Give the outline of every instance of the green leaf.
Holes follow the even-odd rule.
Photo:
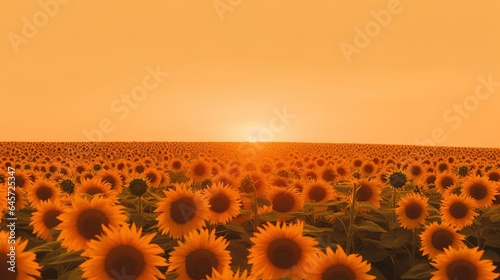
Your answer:
[[[387,258],[388,254],[386,250],[382,249],[374,244],[370,243],[366,243],[362,248],[359,253],[364,257],[362,258],[368,260],[368,262],[372,263],[382,261]]]
[[[381,227],[377,224],[373,222],[368,220],[364,220],[360,225],[354,225],[351,227],[355,230],[353,231],[364,231],[375,232],[382,233],[387,231]]]
[[[427,279],[431,277],[431,273],[432,267],[427,263],[420,263],[413,266],[402,276],[401,275],[401,279]]]
[[[481,259],[486,259],[490,260],[494,262],[500,262],[500,256],[495,252],[491,250],[485,250]]]
[[[500,222],[500,214],[493,214],[490,216],[490,220],[493,224],[494,223]]]
[[[79,279],[83,279],[82,275],[83,273],[83,272],[80,267],[78,267],[74,269],[65,273],[58,278],[58,280],[66,280]]]
[[[28,251],[30,251],[34,253],[43,252],[51,252],[57,250],[61,245],[62,244],[58,241],[52,241],[33,248]]]
[[[412,233],[406,230],[400,230],[394,235],[393,231],[382,233],[380,237],[382,242],[386,248],[400,248],[407,242],[409,242],[412,236]]]
[[[497,248],[500,248],[500,240],[498,239],[490,239],[486,241],[485,240],[484,245]]]
[[[48,255],[39,263],[45,266],[48,265],[52,265],[65,263],[76,262],[83,262],[86,258],[80,255],[83,253],[83,249],[79,251],[71,252],[66,252],[59,255]]]

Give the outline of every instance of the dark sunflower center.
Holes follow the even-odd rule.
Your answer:
[[[188,275],[191,279],[206,279],[206,276],[212,274],[212,268],[217,267],[218,265],[218,261],[215,255],[212,251],[205,249],[199,249],[190,253],[185,259],[186,271]]]
[[[51,198],[52,194],[52,190],[48,187],[44,186],[42,186],[37,189],[36,194],[39,200],[45,201]]]
[[[80,174],[84,172],[85,170],[86,169],[82,166],[78,166],[76,169],[77,173],[81,173]]]
[[[477,279],[478,275],[477,269],[475,265],[470,262],[465,260],[459,259],[449,264],[447,268],[447,273],[448,279],[459,280],[473,280]]]
[[[173,168],[176,169],[180,169],[181,167],[181,163],[178,161],[174,161],[172,165]]]
[[[322,176],[325,181],[330,182],[334,180],[335,179],[335,175],[333,171],[329,169],[328,169],[323,172],[323,176]]]
[[[369,165],[365,165],[363,169],[364,171],[364,172],[368,173],[372,173],[374,171],[374,167],[372,165],[368,164]]]
[[[145,167],[141,165],[137,166],[136,165],[135,171],[138,173],[143,173],[145,171]]]
[[[141,252],[135,248],[130,246],[121,245],[110,250],[105,259],[104,264],[105,270],[108,275],[109,276],[114,279],[135,279],[141,275],[145,268],[146,264],[143,256]]]
[[[450,214],[455,218],[458,219],[464,218],[467,215],[468,211],[468,210],[467,206],[460,202],[455,202],[457,203],[452,204],[449,209]]]
[[[105,182],[109,183],[112,187],[115,187],[116,185],[116,181],[113,177],[109,176],[105,176],[107,177],[103,177],[102,181]]]
[[[449,231],[442,229],[438,229],[440,230],[435,231],[432,236],[431,239],[432,246],[437,249],[443,252],[444,248],[448,248],[453,242],[453,234]]]
[[[417,176],[421,174],[422,173],[422,169],[418,166],[413,166],[411,169],[411,171],[412,175]]]
[[[273,210],[282,213],[284,213],[288,212],[293,208],[295,201],[292,195],[285,193],[278,193],[274,198],[272,202],[273,208]]]
[[[500,173],[494,172],[493,172],[489,174],[489,180],[492,181],[496,181],[496,182],[500,181]]]
[[[207,171],[206,167],[204,165],[200,164],[199,164],[195,166],[194,170],[193,170],[195,175],[200,176],[204,175]]]
[[[357,191],[357,200],[360,201],[367,201],[371,198],[372,194],[372,192],[371,188],[365,185],[361,185]]]
[[[58,224],[62,222],[56,217],[62,213],[58,210],[50,210],[46,212],[43,218],[43,221],[46,227],[50,229],[54,228],[55,226],[60,225]]]
[[[345,175],[346,175],[347,171],[343,168],[339,167],[338,169],[337,167],[337,173],[342,176]]]
[[[276,179],[273,183],[273,185],[280,187],[286,187],[287,185],[287,181],[284,180],[284,179],[278,178],[280,179]]]
[[[84,238],[89,239],[94,239],[103,232],[102,227],[103,225],[108,226],[109,221],[105,214],[99,210],[95,209],[89,209],[82,212],[78,217],[77,224],[77,228],[79,232]]]
[[[187,223],[194,218],[195,214],[195,204],[193,200],[193,199],[185,197],[184,197],[177,200],[172,203],[170,208],[171,212],[171,216],[172,220],[178,224],[183,224]]]
[[[87,189],[86,193],[90,195],[94,195],[97,194],[102,193],[102,191],[99,187],[93,186],[94,187],[89,187],[91,188]]]
[[[469,192],[471,196],[472,197],[477,200],[480,200],[486,197],[487,193],[487,188],[485,185],[481,184],[475,184],[470,187],[470,191]]]
[[[431,176],[427,177],[426,183],[428,184],[432,184],[435,183],[436,177],[435,175],[429,175]]]
[[[362,165],[362,161],[360,160],[355,160],[354,162],[354,166],[359,167]]]
[[[344,265],[338,264],[328,267],[322,274],[322,280],[352,280],[356,279],[354,272],[348,267]]]
[[[21,188],[24,186],[25,182],[24,178],[23,177],[18,175],[14,175],[15,179],[16,185],[17,186]]]
[[[289,239],[277,239],[272,241],[267,250],[267,255],[272,264],[277,267],[283,269],[288,269],[292,267],[298,263],[301,257],[301,249],[297,243]]]
[[[454,183],[453,179],[450,177],[444,177],[441,181],[441,183],[442,187],[446,189],[453,185]]]
[[[229,198],[225,195],[220,193],[215,195],[210,199],[211,210],[216,213],[222,213],[228,210],[230,203]]]
[[[413,203],[406,206],[405,211],[406,216],[410,219],[416,219],[420,217],[423,211],[422,206],[417,203]]]
[[[156,174],[152,173],[148,173],[146,176],[146,177],[149,181],[153,183],[157,181],[158,178]]]
[[[15,272],[12,272],[7,269],[11,266],[10,265],[8,262],[10,257],[5,253],[1,253],[3,254],[0,254],[0,279],[11,280],[16,280],[18,268],[15,269]]]
[[[326,194],[326,190],[323,187],[319,186],[315,186],[313,187],[312,187],[309,193],[309,197],[312,201],[316,201],[317,202],[321,201],[325,198]]]
[[[441,172],[446,171],[448,169],[448,165],[444,163],[440,163],[438,167]]]

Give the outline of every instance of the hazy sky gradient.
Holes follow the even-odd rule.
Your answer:
[[[282,141],[412,144],[434,135],[434,144],[454,146],[500,147],[498,128],[500,95],[500,2],[493,0],[477,2],[467,1],[367,1],[362,5],[357,1],[262,1],[238,0],[126,1],[66,0],[67,4],[46,0],[36,1],[3,1],[0,5],[1,28],[0,81],[1,109],[0,141],[86,141],[90,139],[109,141],[233,141],[265,140]],[[142,84],[148,73],[147,67],[153,68],[170,74],[148,92],[144,100],[129,105],[120,99]],[[373,35],[363,46],[355,43],[356,27],[363,31],[368,24]],[[482,100],[474,96],[480,76],[492,79],[493,86],[479,88]],[[214,2],[234,6],[220,17],[214,7]],[[341,48],[343,42],[357,48],[357,52],[346,58]],[[291,116],[283,126],[275,112],[285,109]],[[50,3],[48,21],[43,26],[43,9],[40,3]],[[382,26],[376,22],[374,14],[388,15],[392,17]],[[23,34],[34,21],[33,15],[41,24],[37,31]],[[467,104],[461,114],[453,104]],[[102,121],[106,131],[95,133]],[[389,5],[396,13],[386,12]],[[156,81],[148,80],[150,86]]]

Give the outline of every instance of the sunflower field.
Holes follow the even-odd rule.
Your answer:
[[[424,279],[483,280],[500,278],[500,149],[348,144],[269,143],[78,142],[0,142],[1,221],[0,240],[0,279],[114,279],[121,280],[144,279],[206,279],[210,280],[251,279]]]

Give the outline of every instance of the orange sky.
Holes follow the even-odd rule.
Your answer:
[[[500,7],[499,1],[362,1],[310,1],[190,0],[174,1],[154,0],[148,1],[43,0],[39,1],[1,1],[0,8],[2,42],[0,46],[1,141],[280,141],[412,144],[420,143],[453,146],[500,147],[500,135],[497,131],[500,101]]]

